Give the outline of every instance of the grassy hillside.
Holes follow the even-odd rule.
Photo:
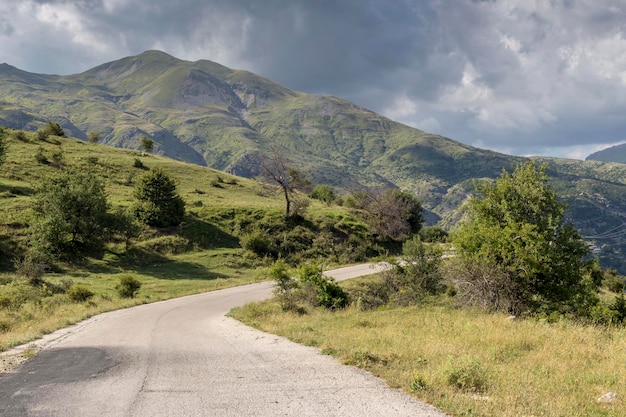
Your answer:
[[[613,146],[594,153],[590,155],[585,159],[588,161],[600,161],[611,162],[626,163],[626,145],[622,144],[622,145]]]
[[[138,149],[142,136],[148,136],[155,141],[155,153],[251,178],[259,173],[261,159],[272,149],[278,149],[314,184],[330,184],[345,193],[370,187],[396,187],[415,193],[426,210],[426,222],[452,228],[460,217],[460,206],[471,194],[474,180],[496,178],[504,168],[509,170],[524,159],[475,148],[400,124],[340,98],[295,92],[249,72],[234,70],[209,61],[183,61],[157,51],[149,52],[104,64],[80,74],[61,76],[31,74],[7,65],[0,66],[0,125],[34,131],[50,120],[58,122],[69,135],[85,140],[91,132],[100,132],[101,143],[123,148]],[[626,212],[624,204],[626,165],[593,161],[577,161],[546,158],[555,187],[570,207],[568,215],[591,243],[600,247],[603,264],[626,271],[620,259],[626,250],[623,234],[610,232],[624,223]]]
[[[75,139],[51,136],[46,141],[38,140],[35,134],[8,131],[6,161],[0,167],[0,352],[6,348],[101,311],[265,279],[264,268],[272,259],[272,252],[264,257],[244,248],[246,239],[272,236],[279,243],[271,242],[284,258],[323,259],[328,264],[361,260],[373,243],[368,241],[366,226],[346,208],[312,201],[304,218],[288,222],[283,218],[284,202],[261,183],[197,165],[132,150],[112,148]],[[31,283],[17,271],[15,261],[21,259],[28,250],[31,223],[35,214],[31,209],[36,189],[46,177],[67,168],[76,168],[94,173],[105,185],[111,212],[132,205],[135,180],[148,169],[159,167],[173,178],[187,208],[184,222],[180,226],[166,229],[143,227],[128,247],[123,241],[108,241],[103,252],[84,259],[57,260],[49,266],[42,282]],[[121,277],[128,275],[137,279],[143,284],[136,299],[119,298],[115,288]],[[74,284],[96,293],[88,302],[73,302],[68,299],[68,291]],[[286,241],[290,246],[279,246]]]

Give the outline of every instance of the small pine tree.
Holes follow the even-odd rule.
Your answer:
[[[185,212],[185,205],[184,201],[177,192],[176,185],[174,181],[161,170],[157,168],[153,168],[138,179],[135,189],[134,194],[136,201],[132,208],[133,214],[142,222],[148,225],[156,227],[166,227],[179,225],[183,220]]]

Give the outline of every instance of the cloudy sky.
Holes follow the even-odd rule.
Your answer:
[[[545,155],[580,158],[607,146],[626,142],[626,2],[622,0],[1,0],[0,5],[0,60],[30,72],[57,74],[78,73],[103,63],[155,48],[186,60],[209,59],[230,67],[252,71],[295,90],[336,95],[404,123],[472,145],[517,155]]]

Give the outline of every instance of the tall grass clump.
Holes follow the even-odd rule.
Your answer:
[[[141,287],[141,282],[130,274],[125,274],[119,277],[119,283],[116,287],[116,290],[119,296],[123,298],[134,298]]]

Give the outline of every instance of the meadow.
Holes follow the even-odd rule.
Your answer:
[[[334,356],[345,364],[365,369],[395,387],[454,416],[555,417],[626,416],[626,407],[623,402],[605,403],[596,400],[612,391],[622,398],[626,395],[626,330],[623,326],[611,327],[585,325],[563,320],[552,323],[535,319],[511,319],[506,315],[456,307],[453,299],[444,296],[427,299],[419,305],[399,308],[386,306],[375,310],[363,310],[354,304],[347,309],[332,311],[321,308],[309,309],[305,314],[283,311],[278,303],[272,300],[244,306],[231,311],[232,316],[263,331],[283,336],[295,342],[319,348],[321,353]],[[376,278],[350,280],[340,284],[349,292]]]

